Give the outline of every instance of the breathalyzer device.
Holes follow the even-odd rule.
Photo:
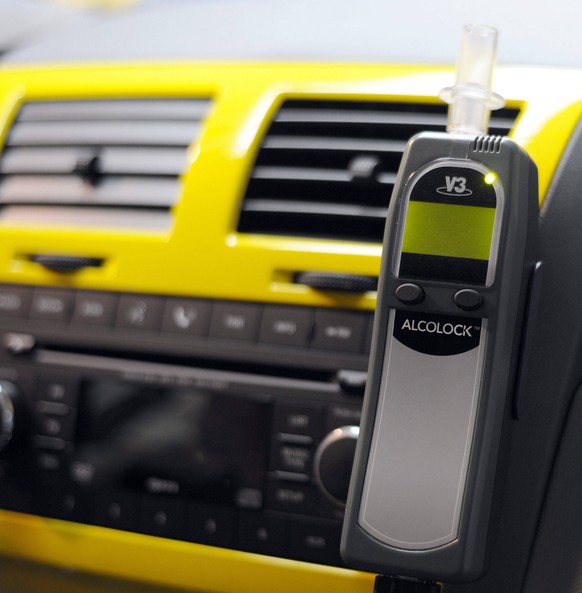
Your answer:
[[[349,566],[384,574],[453,582],[472,580],[483,572],[502,426],[511,413],[511,396],[516,376],[528,286],[535,263],[538,216],[537,169],[526,153],[510,138],[486,135],[490,108],[500,106],[500,98],[489,90],[495,52],[496,30],[473,26],[465,30],[455,86],[443,92],[450,104],[448,133],[420,133],[409,142],[400,168],[387,219],[367,387],[342,536],[342,554]]]

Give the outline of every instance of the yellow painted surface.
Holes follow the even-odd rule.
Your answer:
[[[582,115],[582,101],[576,101],[565,109],[553,115],[544,123],[539,132],[524,145],[526,149],[538,167],[540,202],[542,204],[549,188],[554,174],[557,168],[564,149]]]
[[[0,222],[0,282],[44,285],[297,304],[374,309],[375,294],[356,296],[323,293],[291,283],[294,271],[311,270],[376,275],[380,268],[381,245],[236,234],[238,211],[260,143],[275,111],[287,98],[353,99],[436,102],[439,89],[449,83],[450,68],[363,65],[157,63],[139,64],[0,69],[0,144],[21,101],[139,97],[210,97],[214,103],[197,145],[191,147],[191,159],[171,228],[164,232],[141,232],[118,229],[33,226]],[[0,511],[0,552],[104,574],[217,593],[322,593],[371,593],[371,575],[136,535]],[[535,102],[539,83],[535,71],[525,71],[522,85],[505,95],[513,106],[524,105],[533,113],[519,124],[513,136],[531,153],[539,168],[542,199],[582,108],[581,97],[548,111]],[[54,274],[26,260],[29,253],[56,253],[93,256],[106,259],[104,267],[68,275]],[[561,95],[560,79],[552,82],[552,94]],[[563,78],[564,88],[571,83],[566,72]]]
[[[239,207],[260,142],[274,113],[286,98],[382,98],[380,91],[366,91],[367,84],[408,75],[415,69],[399,67],[354,67],[346,71],[339,67],[307,66],[283,68],[276,66],[221,66],[217,65],[177,66],[164,65],[157,68],[131,66],[4,71],[0,79],[0,125],[9,123],[18,108],[15,96],[28,101],[39,99],[149,97],[210,97],[214,104],[199,141],[190,151],[194,157],[184,178],[183,195],[174,210],[174,226],[166,233],[87,228],[77,229],[0,223],[0,234],[4,247],[0,252],[0,280],[28,284],[51,284],[99,289],[311,304],[352,306],[353,298],[329,297],[314,291],[297,291],[294,285],[272,287],[278,271],[318,270],[378,274],[380,246],[364,247],[343,242],[273,238],[269,239],[240,236],[235,233]],[[58,276],[24,260],[22,256],[31,252],[71,253],[101,257],[107,261],[103,269],[87,270],[68,277]],[[371,310],[374,305],[373,297],[364,297],[357,304]],[[391,100],[405,100],[406,96],[394,95]]]
[[[334,306],[355,306],[372,309],[376,303],[372,294],[358,298],[327,295],[277,280],[301,270],[339,271],[373,275],[379,272],[380,246],[295,238],[246,236],[235,233],[239,208],[262,137],[279,105],[287,98],[384,99],[395,101],[420,100],[437,102],[435,90],[409,81],[428,76],[430,80],[449,71],[433,67],[290,65],[155,64],[87,67],[4,69],[0,78],[0,124],[4,134],[21,100],[128,97],[210,97],[214,103],[198,144],[191,149],[192,160],[184,178],[183,195],[174,210],[174,225],[166,232],[144,232],[93,228],[39,227],[0,222],[0,281],[30,284],[52,284],[85,288]],[[54,274],[23,258],[31,252],[71,253],[105,258],[106,266],[64,277]],[[560,137],[552,136],[551,150],[543,140],[531,139],[531,151],[539,166],[542,188],[546,187],[574,123],[572,116],[561,116]],[[402,91],[409,86],[416,89],[415,95],[405,95]],[[512,104],[522,104],[522,96]]]
[[[0,511],[0,552],[28,559],[45,561],[51,564],[95,572],[104,575],[136,580],[194,591],[246,593],[317,593],[332,591],[336,593],[371,593],[373,586],[373,576],[366,573],[287,560],[128,533],[90,526],[83,526],[55,520]]]

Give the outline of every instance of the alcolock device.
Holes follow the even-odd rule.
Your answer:
[[[422,133],[413,138],[406,149],[389,208],[384,244],[367,388],[342,537],[342,554],[349,566],[385,574],[448,582],[472,581],[483,571],[502,426],[511,411],[510,400],[516,376],[528,286],[536,259],[538,212],[537,169],[525,152],[512,140],[483,134],[491,106],[499,101],[479,79],[484,68],[475,68],[475,60],[492,62],[496,31],[486,28],[467,29],[457,71],[457,85],[449,90],[449,133]]]

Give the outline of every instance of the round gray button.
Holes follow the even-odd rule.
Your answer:
[[[483,298],[481,294],[477,291],[472,289],[463,289],[456,292],[453,298],[455,304],[461,309],[467,311],[471,311],[479,308],[483,303]]]
[[[424,299],[425,294],[423,289],[419,285],[412,283],[406,283],[397,287],[395,293],[396,296],[402,303],[411,305],[419,303]]]

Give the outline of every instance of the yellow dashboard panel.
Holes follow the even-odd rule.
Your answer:
[[[373,295],[341,302],[315,292],[278,281],[296,270],[299,260],[303,269],[347,272],[357,274],[378,274],[380,251],[378,245],[236,234],[236,217],[260,142],[275,112],[286,98],[348,99],[437,102],[434,93],[449,80],[450,72],[439,68],[314,65],[188,65],[156,64],[149,66],[140,65],[4,70],[0,82],[0,111],[5,135],[21,101],[88,98],[183,97],[212,98],[212,107],[198,143],[190,148],[190,163],[185,174],[182,194],[174,210],[174,225],[166,232],[145,232],[90,228],[77,229],[0,223],[3,245],[0,263],[0,279],[22,283],[73,284],[78,287],[181,294],[313,304],[374,307]],[[510,104],[527,106],[512,135],[530,151],[540,170],[540,194],[542,199],[580,111],[580,105],[567,97],[572,81],[564,75],[565,92],[560,103],[550,112],[535,105],[536,95],[528,96],[527,87],[535,84],[535,72],[523,72],[523,89],[510,88],[506,95]],[[24,260],[21,255],[33,251],[83,255],[104,258],[106,264],[99,270],[85,270],[71,278],[53,275]],[[507,72],[508,86],[515,87],[516,73]],[[551,124],[551,143],[545,129]]]

